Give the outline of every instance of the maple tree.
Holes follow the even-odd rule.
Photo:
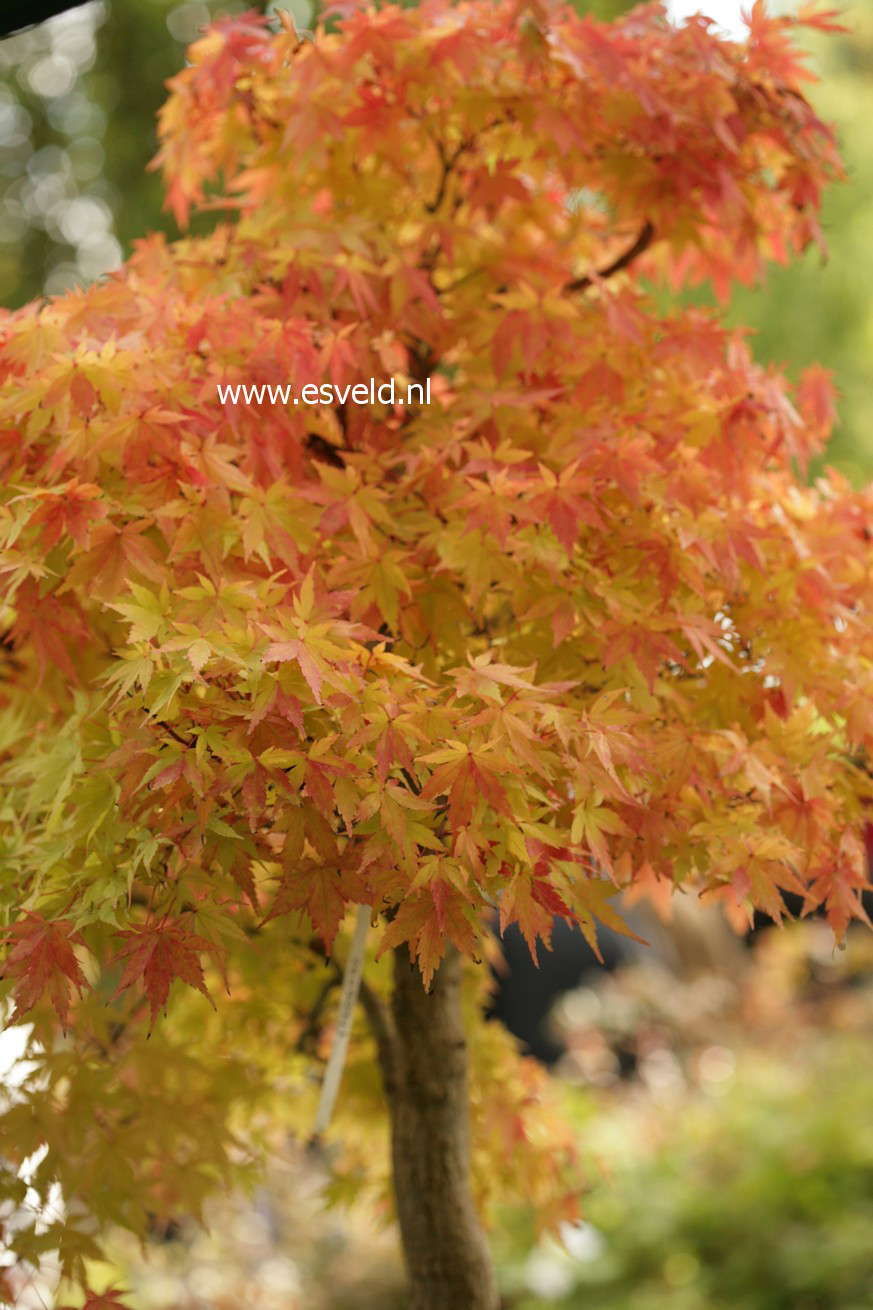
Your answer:
[[[210,1192],[245,1174],[271,1126],[306,1120],[349,942],[350,906],[370,907],[373,927],[346,1091],[351,1178],[385,1099],[391,1128],[394,1196],[415,1308],[496,1306],[494,1280],[477,1214],[511,1193],[534,1202],[545,1225],[576,1213],[573,1148],[558,1124],[543,1132],[544,1079],[481,1014],[491,927],[517,923],[535,953],[562,915],[596,944],[598,922],[625,931],[616,893],[681,886],[720,899],[734,921],[760,909],[779,919],[786,891],[826,913],[838,938],[864,913],[866,754],[873,740],[870,495],[830,473],[810,488],[804,470],[828,439],[834,394],[824,370],[808,370],[794,393],[707,309],[658,311],[654,292],[711,280],[720,296],[817,240],[820,190],[841,172],[832,134],[806,100],[793,27],[834,23],[808,6],[792,21],[753,5],[745,44],[719,39],[701,18],[675,29],[652,3],[609,25],[536,0],[426,0],[418,9],[346,7],[310,40],[251,15],[218,24],[193,46],[159,120],[168,202],[183,225],[194,205],[225,215],[209,237],[143,240],[124,269],[94,287],[4,315],[0,329],[0,580],[5,628],[1,726],[4,989],[30,1031],[27,1075],[2,1112],[1,1196],[22,1203],[21,1162],[45,1149],[30,1187],[64,1199],[64,1214],[9,1226],[4,1241],[25,1270],[49,1252],[91,1305],[124,1304],[123,1292],[93,1289],[102,1233],[117,1224],[143,1234],[156,1215],[199,1214]],[[218,383],[352,383],[390,376],[432,384],[430,406],[221,404]]]

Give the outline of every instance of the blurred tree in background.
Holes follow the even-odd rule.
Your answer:
[[[175,0],[94,0],[0,42],[0,303],[18,307],[43,292],[54,295],[119,266],[135,239],[156,228],[178,236],[172,217],[161,210],[162,194],[159,179],[146,168],[157,150],[156,114],[166,95],[165,81],[183,65],[186,47],[212,18],[258,6],[216,0],[180,3]],[[289,0],[289,10],[308,9],[308,0]]]

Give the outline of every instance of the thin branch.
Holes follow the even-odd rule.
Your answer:
[[[447,156],[441,140],[435,142],[442,166],[442,172],[436,196],[433,201],[425,205],[427,212],[434,213],[438,210],[445,196],[449,178],[455,164],[463,153],[472,146],[472,141],[464,140],[451,156]]]
[[[606,279],[621,271],[627,267],[649,248],[656,233],[653,224],[648,219],[631,247],[605,267],[596,273],[596,279]],[[595,277],[586,275],[572,281],[565,286],[564,290],[569,292],[580,291],[584,290],[593,284]]]
[[[409,375],[413,382],[417,383],[424,387],[439,365],[439,358],[435,356],[431,345],[419,339],[414,349],[410,349],[408,359]],[[417,411],[413,411],[410,416],[414,416]]]
[[[335,447],[318,433],[308,433],[304,445],[312,458],[327,463],[334,467],[345,468],[346,464],[341,452],[349,449],[345,446]]]
[[[324,982],[308,1016],[305,1024],[295,1044],[294,1050],[299,1053],[304,1052],[312,1038],[316,1036],[319,1029],[320,1020],[329,996],[342,980],[342,972],[335,964],[334,971]]]
[[[166,730],[176,742],[187,749],[191,749],[194,743],[183,737],[168,723],[161,719],[156,719],[155,722]]]

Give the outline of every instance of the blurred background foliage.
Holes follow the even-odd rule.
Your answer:
[[[870,147],[873,118],[873,4],[868,0],[850,0],[840,6],[842,22],[850,29],[844,36],[805,34],[803,45],[811,51],[810,66],[822,80],[808,94],[823,120],[835,125],[848,180],[831,188],[823,204],[822,225],[829,253],[825,263],[817,249],[809,249],[800,263],[771,269],[764,287],[736,291],[728,320],[755,328],[754,348],[758,359],[774,362],[793,377],[814,361],[833,369],[840,394],[838,423],[827,459],[859,485],[873,476],[873,286],[867,273],[873,264],[873,152]]]
[[[524,1221],[506,1244],[500,1268],[513,1310],[619,1310],[863,1310],[873,1304],[873,1120],[869,1113],[873,1050],[868,1037],[873,1011],[873,942],[864,930],[851,936],[847,952],[836,953],[826,925],[812,921],[763,931],[742,978],[713,975],[682,983],[645,962],[564,999],[560,1013],[570,1048],[568,1076],[580,1139],[590,1144],[593,1187],[584,1205],[586,1223],[559,1242],[546,1242],[527,1255]],[[635,1050],[635,1070],[623,1080],[611,1075],[610,1052]],[[573,1048],[584,1053],[573,1074]]]
[[[14,308],[41,294],[55,294],[117,268],[136,238],[153,229],[176,232],[171,217],[162,212],[160,178],[145,170],[156,149],[155,119],[167,78],[183,64],[186,46],[212,17],[259,7],[288,9],[301,29],[312,24],[318,0],[284,0],[268,5],[232,0],[95,0],[0,42],[0,303]],[[867,276],[873,239],[873,158],[869,145],[873,106],[873,7],[868,0],[848,0],[841,8],[849,32],[841,36],[804,34],[812,66],[822,80],[810,93],[823,118],[836,124],[849,176],[826,199],[823,220],[831,255],[825,264],[812,248],[800,264],[771,270],[765,287],[738,291],[729,310],[730,322],[751,326],[759,359],[785,366],[791,376],[816,360],[834,371],[841,396],[838,425],[828,459],[858,484],[873,474],[873,304]],[[630,6],[624,0],[575,0],[578,8],[608,20]],[[687,0],[671,0],[677,9],[693,7]],[[791,8],[791,0],[774,0],[774,7]]]

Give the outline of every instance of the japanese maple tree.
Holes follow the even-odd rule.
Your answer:
[[[0,327],[0,529],[4,654],[0,724],[5,995],[31,1029],[24,1078],[1,1115],[5,1207],[24,1201],[21,1161],[44,1148],[30,1186],[64,1209],[8,1225],[4,1241],[25,1270],[49,1252],[92,1305],[124,1305],[123,1293],[88,1290],[106,1230],[199,1211],[210,1192],[245,1173],[277,1124],[308,1132],[356,905],[372,916],[364,984],[336,1130],[358,1175],[385,1099],[393,1140],[393,1189],[415,1310],[494,1310],[497,1292],[477,1214],[512,1191],[533,1201],[546,1224],[573,1213],[577,1188],[569,1143],[530,1126],[547,1094],[540,1076],[481,1015],[490,931],[517,922],[535,953],[560,914],[595,941],[598,921],[622,929],[619,889],[676,886],[721,898],[730,916],[781,915],[785,890],[825,912],[838,938],[863,910],[865,757],[873,742],[872,499],[831,473],[807,486],[807,462],[824,448],[834,412],[828,374],[815,368],[793,390],[709,310],[663,310],[671,292],[710,278],[721,297],[817,241],[820,189],[841,171],[831,132],[810,107],[790,22],[752,6],[747,43],[721,40],[700,17],[677,29],[653,3],[608,26],[538,0],[426,0],[419,8],[346,9],[309,39],[251,16],[218,24],[193,46],[160,118],[168,201],[183,227],[193,206],[220,211],[209,237],[144,240],[124,269],[97,285],[3,317]],[[431,404],[220,402],[217,384],[353,384],[391,378],[431,383]],[[794,22],[828,27],[830,17],[805,7]],[[20,1274],[4,1270],[8,1304]]]

